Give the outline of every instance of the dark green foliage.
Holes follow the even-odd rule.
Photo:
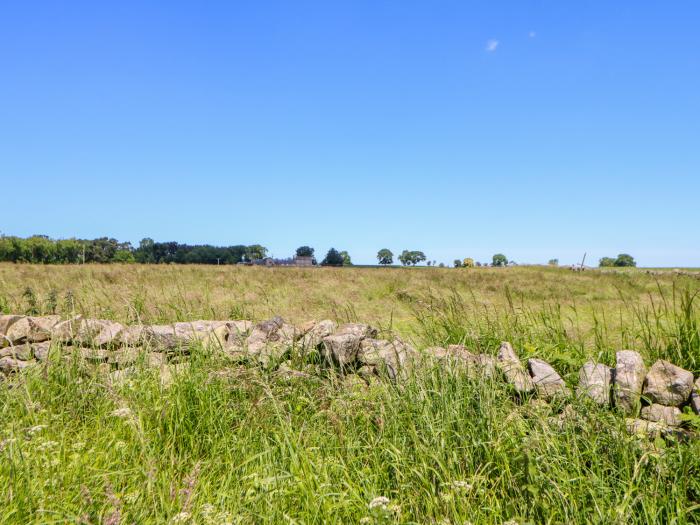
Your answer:
[[[235,264],[244,260],[263,259],[266,255],[267,249],[260,245],[245,246],[241,245],[222,247],[207,245],[190,245],[173,242],[156,242],[149,238],[143,238],[135,250],[129,242],[120,242],[115,239],[104,237],[91,240],[85,239],[67,239],[53,240],[41,234],[26,238],[4,236],[0,237],[0,261],[19,263],[60,264],[101,263],[167,263],[190,264]]]
[[[619,254],[616,258],[604,257],[599,260],[599,267],[636,267],[636,262],[632,256],[628,254]]]
[[[389,249],[385,248],[378,251],[377,255],[377,259],[380,265],[389,265],[393,264],[393,253]]]
[[[297,247],[296,254],[297,256],[302,257],[309,257],[313,256],[314,252],[314,248],[313,248],[309,246],[302,246],[298,248]]]
[[[508,262],[507,258],[504,254],[498,253],[493,256],[492,261],[492,265],[496,267],[505,266],[509,263]]]
[[[398,258],[401,263],[405,266],[414,266],[419,263],[427,259],[425,255],[422,251],[415,251],[403,250]]]
[[[344,260],[342,256],[336,249],[332,248],[328,251],[326,256],[321,263],[322,266],[343,266]]]

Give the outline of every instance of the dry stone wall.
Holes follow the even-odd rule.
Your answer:
[[[338,324],[328,319],[294,327],[279,316],[256,324],[246,320],[181,322],[165,325],[123,325],[114,321],[90,319],[79,316],[65,320],[57,316],[0,315],[0,381],[46,361],[54,350],[64,357],[72,357],[102,368],[115,382],[128,376],[139,361],[161,370],[161,379],[167,383],[173,371],[187,365],[185,360],[194,344],[220,351],[229,357],[280,370],[292,376],[305,374],[287,367],[283,362],[293,352],[319,352],[326,362],[348,374],[356,374],[359,380],[382,377],[392,381],[402,381],[416,367],[431,363],[446,367],[458,367],[471,377],[507,381],[517,396],[536,396],[546,401],[574,395],[591,399],[594,403],[616,409],[627,416],[627,427],[630,432],[653,436],[673,434],[688,436],[695,435],[682,427],[681,409],[687,406],[700,415],[700,378],[694,378],[692,373],[667,361],[658,360],[648,369],[640,353],[629,350],[618,351],[613,368],[601,363],[587,362],[581,367],[574,393],[553,367],[542,359],[529,359],[524,364],[509,342],[503,342],[494,356],[473,353],[463,346],[434,347],[418,350],[398,338],[390,341],[378,338],[378,331],[369,325],[358,323]]]

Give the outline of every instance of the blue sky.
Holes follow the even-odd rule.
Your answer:
[[[349,251],[355,262],[372,263],[379,248],[423,250],[431,260],[448,263],[459,256],[487,260],[498,251],[519,262],[544,262],[556,256],[563,263],[629,252],[644,266],[700,266],[700,5],[697,1],[653,2],[626,1],[374,2],[180,2],[176,1],[62,2],[3,2],[0,9],[0,227],[2,234],[93,237],[106,235],[137,243],[142,238],[216,244],[263,243],[276,256],[288,256],[301,244],[313,245],[321,256],[331,246]]]

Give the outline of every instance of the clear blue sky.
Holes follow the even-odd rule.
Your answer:
[[[349,251],[355,262],[372,263],[378,249],[420,249],[439,263],[469,256],[485,261],[498,251],[519,262],[577,261],[586,250],[590,261],[628,251],[644,266],[700,265],[700,2],[518,1],[187,2],[175,1],[27,1],[2,2],[0,13],[0,231],[5,234],[93,237],[106,235],[137,243],[142,238],[216,244],[263,243],[276,256],[288,256],[301,244],[313,245],[321,256],[331,246]]]

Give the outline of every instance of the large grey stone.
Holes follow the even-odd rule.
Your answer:
[[[691,394],[693,387],[693,374],[665,360],[657,360],[647,373],[643,393],[653,403],[670,406],[679,406],[687,401]]]
[[[354,333],[339,333],[324,337],[323,340],[322,354],[327,359],[342,367],[347,366],[355,362],[364,336]]]
[[[412,368],[416,353],[414,348],[400,340],[389,341],[366,338],[361,341],[358,352],[357,359],[361,364],[366,365],[373,366],[381,372],[385,372],[392,380],[406,376]]]
[[[14,372],[18,372],[30,366],[32,362],[16,359],[12,357],[2,357],[0,360],[0,371],[6,375]]]
[[[323,320],[315,323],[306,330],[303,336],[300,340],[300,345],[303,349],[310,350],[318,348],[322,344],[323,338],[333,334],[337,329],[337,323],[331,320]]]
[[[34,356],[38,361],[45,361],[48,359],[51,345],[51,341],[47,341],[43,342],[32,344],[32,348]]]
[[[57,342],[70,344],[77,337],[84,320],[82,316],[79,315],[70,319],[58,322],[51,330],[51,339]]]
[[[10,343],[10,341],[5,337],[7,331],[11,325],[19,320],[25,316],[17,315],[0,315],[0,348]]]
[[[442,347],[431,347],[424,349],[421,353],[422,361],[437,362],[440,366],[449,367],[454,367],[460,370],[464,370],[470,378],[494,378],[496,369],[496,359],[492,356],[484,354],[475,354],[471,352],[463,345],[450,345],[446,348]]]
[[[640,400],[646,373],[646,368],[643,360],[640,354],[634,351],[628,350],[624,350],[616,352],[616,367],[614,373],[614,388],[615,402],[616,406],[627,413],[637,413],[639,409]]]
[[[588,396],[600,405],[606,406],[610,404],[612,369],[604,364],[591,362],[589,361],[583,365],[579,373],[579,383],[577,391],[578,395],[584,395]]]
[[[530,376],[514,351],[510,343],[504,341],[500,347],[497,356],[497,365],[503,373],[508,381],[518,393],[529,393],[534,391],[535,387],[533,382]]]
[[[561,394],[566,395],[570,393],[564,381],[552,366],[545,361],[540,359],[532,358],[528,360],[528,366],[532,380],[535,385],[537,392],[541,395],[546,398]]]
[[[74,335],[73,341],[80,345],[96,347],[107,347],[116,345],[119,341],[119,336],[124,327],[122,324],[110,320],[90,319],[83,319],[78,329],[77,334]]]
[[[689,404],[692,409],[696,414],[700,415],[700,377],[694,382],[693,390],[690,397]]]
[[[10,357],[24,361],[32,360],[33,356],[32,346],[26,343],[18,345],[7,347],[0,350],[0,358],[5,357]]]
[[[5,338],[8,343],[16,345],[28,342],[41,342],[50,339],[51,335],[51,330],[60,320],[60,316],[48,316],[44,317],[32,316],[25,316],[17,320],[10,325],[5,333]]]
[[[244,344],[244,350],[250,356],[254,357],[264,366],[279,361],[290,349],[295,343],[300,334],[298,330],[293,326],[285,322],[281,317],[278,316],[254,325]]]
[[[670,426],[679,426],[681,422],[681,413],[680,409],[676,407],[657,404],[651,404],[653,405],[643,407],[641,411],[641,418],[649,421],[660,422]]]
[[[339,326],[337,330],[333,334],[351,334],[356,335],[362,338],[376,338],[378,334],[377,330],[369,325],[362,323],[347,323]]]

